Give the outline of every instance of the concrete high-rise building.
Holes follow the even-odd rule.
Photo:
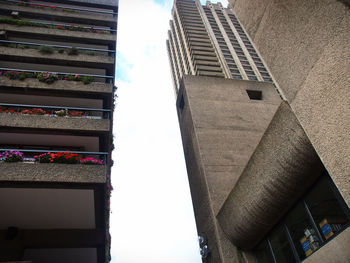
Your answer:
[[[204,256],[204,262],[349,262],[350,222],[350,175],[349,95],[349,62],[350,26],[348,1],[277,1],[232,0],[228,8],[208,2],[203,7],[198,0],[174,0],[167,45],[175,91],[177,108],[198,233],[205,238],[201,242],[201,246],[208,245],[210,253]]]
[[[0,212],[0,262],[58,262],[104,263],[110,261],[109,208],[110,193],[111,153],[113,148],[112,125],[112,117],[114,106],[114,92],[115,58],[118,5],[118,0],[75,0],[25,1],[5,0],[0,2]]]

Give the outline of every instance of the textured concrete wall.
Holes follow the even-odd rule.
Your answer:
[[[25,128],[52,129],[74,130],[95,131],[103,131],[108,132],[110,127],[110,120],[106,119],[95,119],[79,118],[57,117],[53,117],[37,115],[15,114],[0,113],[0,127]]]
[[[281,100],[271,84],[251,81],[227,80],[218,78],[196,77],[185,76],[184,84],[189,102],[197,139],[201,153],[201,157],[204,167],[214,211],[216,214],[237,180],[273,116]],[[247,89],[252,90],[262,90],[263,94],[263,100],[250,100],[246,91]]]
[[[341,263],[350,262],[350,252],[349,248],[350,240],[350,226],[345,231],[341,233],[330,242],[302,262],[307,263],[330,263],[328,262],[337,263]]]
[[[296,0],[275,1],[271,0],[256,1],[252,0],[236,0],[231,2],[235,12],[247,30],[253,41],[276,80],[309,138],[315,149],[348,205],[350,205],[350,137],[349,129],[350,123],[350,98],[349,94],[350,72],[350,9],[344,2],[333,0],[314,0],[310,1]]]
[[[220,262],[231,263],[240,263],[240,255],[232,244],[223,233],[216,220],[217,213],[236,182],[278,107],[281,101],[274,88],[271,84],[251,81],[244,81],[192,76],[185,76],[183,85],[180,90],[177,103],[179,108],[183,97],[184,106],[182,110],[178,108],[179,119],[185,155],[198,231],[208,237],[209,246],[212,251],[211,258],[206,261],[216,263]],[[250,100],[246,91],[247,90],[262,90],[263,101]]]
[[[34,182],[54,182],[77,183],[106,183],[106,166],[102,165],[91,165],[69,164],[53,164],[37,163],[33,164],[29,163],[0,163],[0,181]]]
[[[312,146],[304,131],[293,113],[287,103],[283,102],[279,108],[261,140],[249,162],[245,168],[235,187],[230,194],[220,212],[218,218],[223,229],[235,245],[244,249],[251,249],[259,242],[290,208],[311,184],[312,185],[321,173],[323,168],[322,164]]]
[[[71,81],[60,80],[55,82],[51,84],[47,84],[36,79],[26,79],[25,81],[15,80],[11,80],[6,77],[1,76],[0,79],[0,87],[12,89],[10,88],[40,89],[47,90],[70,91],[80,92],[78,91],[93,93],[112,93],[113,89],[113,85],[109,84],[94,82],[86,85],[81,82]]]

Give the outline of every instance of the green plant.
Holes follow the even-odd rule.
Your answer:
[[[12,151],[6,151],[1,153],[0,156],[4,162],[22,162],[23,160],[23,153],[18,151],[10,150]]]
[[[9,44],[8,47],[12,48],[16,48],[16,45],[14,44]]]
[[[54,52],[54,48],[50,46],[40,46],[39,51],[40,53],[45,54],[53,54]]]
[[[94,56],[95,54],[95,52],[93,51],[87,51],[86,54],[89,55]]]
[[[58,49],[58,53],[61,54],[65,53],[64,52],[64,49]]]
[[[15,79],[22,80],[26,79],[27,78],[32,78],[36,77],[35,73],[14,71],[6,71],[3,75],[10,79],[15,80]]]
[[[69,48],[68,55],[78,55],[79,54],[79,50],[75,47],[72,47],[70,50]]]
[[[62,117],[67,116],[68,112],[68,110],[66,109],[61,109],[63,110],[55,111],[55,114],[60,117]]]
[[[21,44],[16,47],[18,48],[23,49],[27,49],[30,47],[27,45],[21,45]]]
[[[37,74],[37,79],[42,82],[44,82],[48,84],[50,84],[57,80],[58,80],[58,76],[55,74],[53,74],[46,72],[47,73],[41,72]]]
[[[94,78],[93,80],[93,77],[89,76],[84,76],[80,77],[81,80],[85,85],[90,83],[93,82]]]

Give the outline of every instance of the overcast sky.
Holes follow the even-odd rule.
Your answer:
[[[174,95],[165,43],[171,15],[172,0],[119,0],[119,6],[117,52],[117,76],[118,96],[114,120],[115,150],[113,154],[114,162],[112,174],[113,191],[111,205],[112,263],[201,263],[191,199],[176,112]],[[228,1],[220,1],[226,6]]]

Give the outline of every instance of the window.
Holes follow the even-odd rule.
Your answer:
[[[342,198],[333,182],[326,172],[324,173],[315,185],[296,204],[281,221],[254,250],[254,254],[258,263],[272,262],[273,263],[285,263],[299,262],[305,259],[345,229],[350,226],[350,210]]]
[[[262,100],[262,91],[258,90],[246,90],[246,91],[248,95],[251,100]]]

